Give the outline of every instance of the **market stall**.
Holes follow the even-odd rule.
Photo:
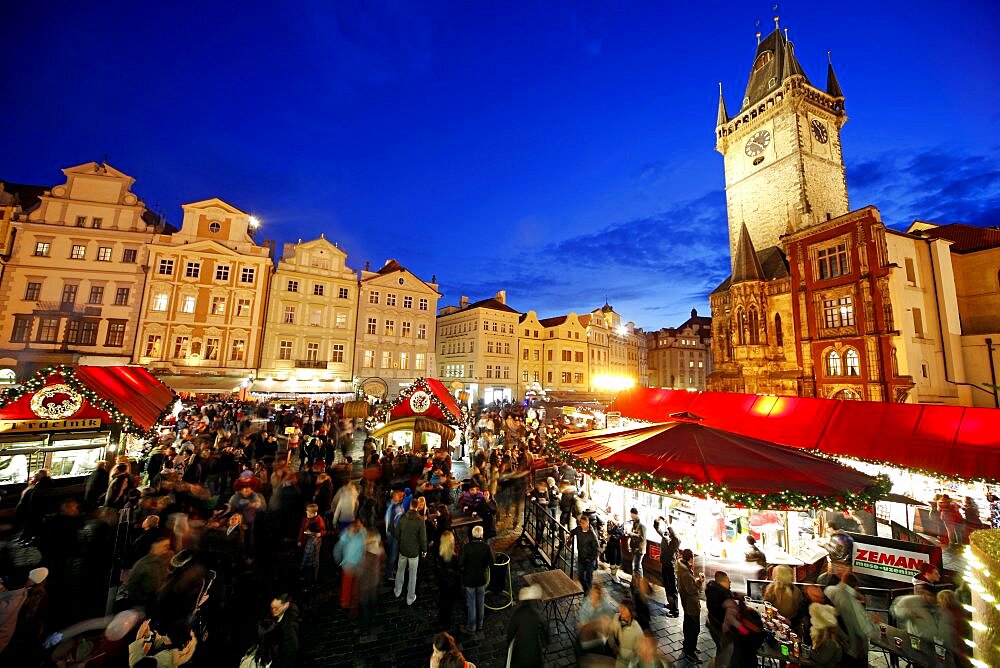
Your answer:
[[[717,569],[730,571],[737,587],[746,578],[761,575],[746,560],[747,536],[753,536],[771,564],[787,564],[805,572],[828,554],[821,540],[825,511],[870,507],[888,491],[888,479],[872,477],[819,456],[710,427],[693,420],[677,420],[571,435],[549,444],[551,454],[588,476],[589,495],[599,507],[609,507],[627,520],[630,507],[637,507],[643,525],[647,527],[648,555],[654,573],[659,571],[658,535],[653,532],[653,521],[660,517],[670,520],[683,545],[695,551],[709,578]]]
[[[22,384],[6,389],[0,396],[0,485],[24,485],[35,471],[48,469],[52,478],[80,478],[89,474],[101,460],[109,460],[137,449],[169,412],[175,401],[174,393],[143,368],[128,366],[56,366],[39,372]]]
[[[449,444],[457,437],[455,427],[460,427],[463,422],[461,410],[444,385],[438,380],[431,378],[417,378],[411,385],[403,389],[393,401],[379,406],[374,416],[370,418],[371,424],[370,436],[381,441],[384,447],[400,448],[422,452]]]

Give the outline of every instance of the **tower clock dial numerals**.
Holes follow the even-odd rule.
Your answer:
[[[811,129],[817,141],[823,144],[827,143],[828,139],[828,131],[825,125],[821,121],[814,119],[811,123]]]
[[[745,154],[750,157],[755,157],[761,154],[767,147],[772,139],[769,130],[759,130],[750,137],[745,146]]]

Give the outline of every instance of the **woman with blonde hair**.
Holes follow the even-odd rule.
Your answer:
[[[810,632],[812,649],[810,657],[816,666],[823,668],[836,668],[841,665],[843,657],[841,642],[847,640],[838,625],[836,609],[831,606],[819,603],[812,603],[809,607],[811,626]]]
[[[766,587],[764,594],[764,600],[774,606],[782,616],[790,620],[794,620],[800,616],[803,599],[802,593],[793,583],[794,576],[791,567],[784,565],[774,566],[772,577],[774,581]]]
[[[436,570],[439,595],[438,607],[439,611],[438,628],[447,631],[452,628],[452,622],[454,602],[462,596],[458,556],[456,551],[455,536],[451,530],[445,530],[439,540],[437,566]]]

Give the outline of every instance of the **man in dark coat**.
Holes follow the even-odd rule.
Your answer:
[[[491,547],[483,541],[484,530],[482,526],[475,526],[472,530],[472,540],[462,551],[459,558],[459,569],[466,594],[467,612],[467,623],[461,630],[466,633],[472,633],[483,628],[484,618],[484,601],[488,570],[493,564],[495,559]]]
[[[668,525],[661,532],[660,521],[665,519],[661,517],[653,521],[653,528],[661,538],[660,551],[661,575],[663,583],[668,611],[666,616],[679,617],[677,584],[674,566],[680,542],[672,527]]]
[[[585,596],[592,586],[593,572],[596,566],[599,549],[599,541],[595,531],[591,528],[589,515],[582,515],[579,520],[579,525],[570,533],[575,539],[578,562],[579,578]]]
[[[106,493],[110,479],[106,461],[101,460],[97,462],[96,468],[88,477],[85,488],[84,497],[85,507],[89,510],[98,507],[101,501],[101,497]]]
[[[508,665],[524,668],[542,668],[544,647],[548,643],[549,637],[548,624],[535,602],[541,599],[542,593],[540,586],[532,585],[521,589],[519,593],[519,603],[508,624],[506,637],[511,659]]]

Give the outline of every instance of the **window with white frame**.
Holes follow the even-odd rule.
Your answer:
[[[416,339],[425,340],[427,337],[427,324],[421,323],[417,325]]]
[[[844,363],[845,375],[850,376],[860,376],[860,365],[858,352],[852,348],[848,348],[845,352],[844,357]]]
[[[158,274],[163,275],[172,275],[174,270],[174,259],[160,259],[158,267]]]
[[[144,357],[160,357],[162,350],[162,336],[158,334],[151,334],[147,336],[144,348]]]
[[[237,338],[232,340],[230,348],[230,359],[233,361],[244,361],[246,350],[246,343],[245,339]]]
[[[371,335],[377,334],[377,319],[370,316],[367,320],[367,326],[366,330],[367,334],[373,334]]]
[[[283,309],[282,324],[294,324],[296,317],[296,305],[286,305]]]
[[[399,357],[399,368],[404,370],[409,368],[409,352],[400,352]]]
[[[349,299],[349,289],[341,286],[338,290],[338,299]]]
[[[223,296],[213,296],[211,300],[210,314],[214,315],[225,315],[227,298]]]
[[[426,362],[426,358],[425,353],[419,352],[414,354],[414,370],[424,370]]]
[[[325,292],[325,285],[321,283],[315,283],[313,286],[313,296],[324,296]]]
[[[396,306],[396,293],[387,293],[386,298],[386,306]]]
[[[379,304],[379,300],[380,294],[378,291],[372,291],[369,295],[369,304]]]
[[[236,307],[236,317],[249,317],[251,313],[251,298],[237,298]]]
[[[427,298],[420,298],[418,304],[419,306],[419,310],[426,311],[428,310],[429,303]]]
[[[375,350],[365,350],[363,357],[363,368],[374,368],[375,360]]]
[[[175,344],[173,354],[173,359],[178,359],[186,357],[188,353],[190,341],[190,336],[175,336]]]
[[[412,296],[407,295],[403,297],[403,308],[411,309],[413,305],[413,300]]]
[[[216,337],[206,337],[205,358],[207,360],[219,360],[220,338]]]
[[[345,360],[345,344],[333,344],[331,347],[331,361],[337,363],[343,363]]]
[[[826,328],[833,328],[849,326],[853,326],[855,322],[852,300],[850,296],[844,296],[838,298],[823,300],[824,322]]]
[[[230,276],[230,266],[226,264],[218,264],[215,268],[215,280],[220,281],[228,281]]]
[[[335,313],[335,327],[340,328],[347,328],[347,313],[341,312]]]
[[[158,293],[154,295],[151,306],[151,311],[164,312],[168,309],[169,298],[166,293]]]
[[[386,369],[391,368],[392,362],[392,355],[390,351],[382,351],[382,357],[381,368]]]
[[[394,335],[395,331],[395,324],[393,320],[386,319],[384,323],[384,336],[390,336]]]
[[[816,255],[817,271],[817,276],[821,280],[838,277],[849,273],[847,246],[846,243],[840,243],[818,250]]]
[[[195,312],[196,304],[196,296],[187,295],[182,297],[181,308],[181,312],[189,314]]]
[[[243,267],[241,270],[240,283],[250,284],[254,283],[255,279],[255,267]]]
[[[185,278],[200,278],[200,262],[190,261],[186,263],[185,270]]]
[[[85,259],[86,253],[86,245],[79,245],[75,244],[71,246],[71,250],[70,259]]]
[[[286,289],[288,292],[297,293],[299,290],[299,281],[289,279],[286,283]]]
[[[401,321],[401,335],[405,337],[409,337],[411,333],[411,323],[408,321]]]
[[[97,261],[111,262],[113,257],[113,247],[98,247]]]

